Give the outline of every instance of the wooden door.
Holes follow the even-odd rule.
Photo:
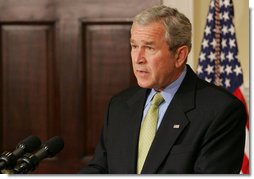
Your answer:
[[[144,1],[130,0],[126,1],[121,0],[0,0],[0,104],[1,108],[0,123],[0,151],[13,151],[19,141],[30,135],[36,135],[44,142],[50,138],[57,135],[62,137],[65,142],[65,147],[56,157],[44,160],[39,166],[34,173],[77,173],[93,154],[99,135],[107,104],[111,96],[123,89],[136,84],[132,72],[130,56],[129,35],[132,17],[142,9],[161,2],[157,0],[148,0]]]

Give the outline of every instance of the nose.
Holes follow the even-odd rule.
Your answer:
[[[141,64],[145,62],[145,54],[144,49],[140,48],[136,50],[136,53],[134,58],[136,59],[134,60],[136,64]]]

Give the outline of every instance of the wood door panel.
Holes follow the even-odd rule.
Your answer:
[[[51,126],[55,127],[59,125],[51,125],[50,123],[55,123],[55,119],[51,118],[56,115],[51,113],[57,113],[56,109],[52,109],[54,101],[53,91],[56,89],[52,84],[54,81],[53,72],[48,70],[54,68],[52,65],[53,44],[53,27],[50,25],[17,25],[14,24],[10,25],[2,25],[1,31],[2,31],[2,80],[3,85],[2,90],[3,99],[2,101],[3,109],[2,113],[3,117],[3,129],[2,131],[3,145],[6,149],[10,149],[18,143],[16,142],[29,135],[36,134],[44,141],[54,134],[50,133],[45,133],[45,131],[54,131],[49,129]]]
[[[84,126],[85,148],[86,155],[92,155],[98,140],[108,102],[113,95],[135,83],[132,73],[130,53],[130,47],[129,43],[131,22],[128,23],[124,22],[113,23],[105,20],[102,22],[94,22],[84,23],[83,28],[84,46],[83,54],[84,52],[84,66],[85,100],[85,119],[87,119]]]

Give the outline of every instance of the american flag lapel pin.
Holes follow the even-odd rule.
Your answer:
[[[179,124],[175,124],[174,123],[173,128],[177,129],[181,127],[180,126]]]

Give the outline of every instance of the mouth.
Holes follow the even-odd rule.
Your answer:
[[[136,70],[136,73],[141,76],[145,76],[149,74],[149,72],[144,70]]]

